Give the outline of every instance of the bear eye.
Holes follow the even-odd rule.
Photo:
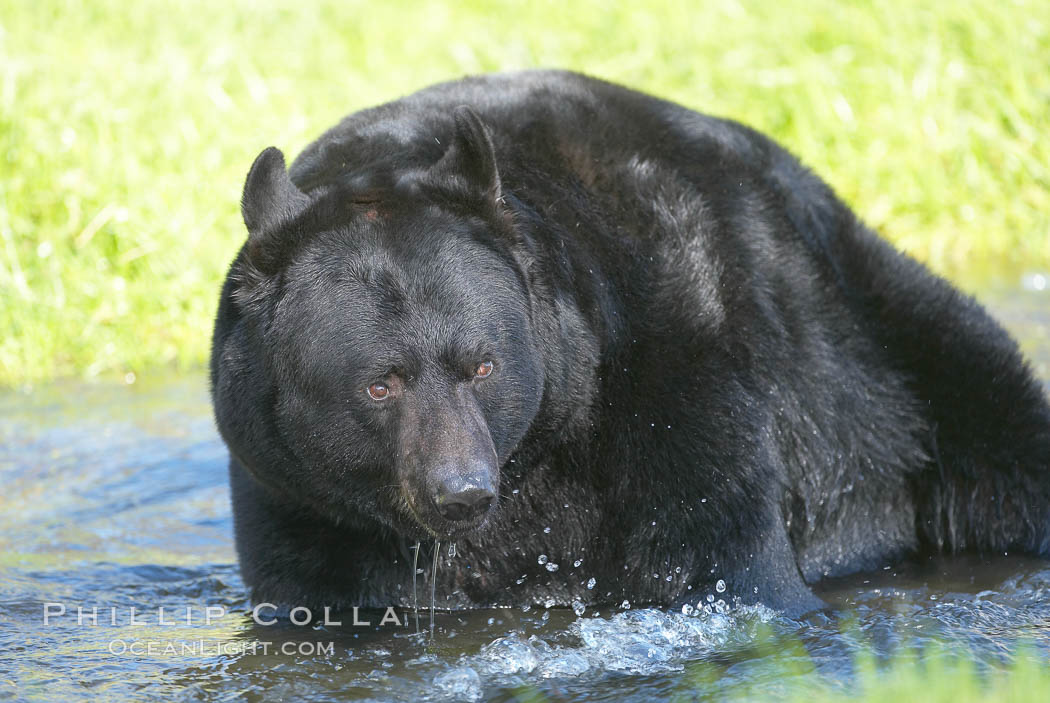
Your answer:
[[[382,383],[373,383],[367,388],[367,392],[370,398],[376,401],[380,401],[386,399],[389,395],[390,391],[389,387]]]
[[[493,370],[493,363],[490,361],[484,361],[475,368],[475,378],[486,378],[492,374]]]

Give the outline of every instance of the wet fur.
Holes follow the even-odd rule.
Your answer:
[[[384,464],[386,428],[333,415],[327,394],[363,381],[339,360],[383,356],[382,336],[360,334],[347,317],[409,302],[343,294],[351,278],[381,293],[429,284],[446,313],[465,303],[450,291],[469,290],[515,314],[497,325],[481,309],[463,329],[441,322],[433,333],[458,350],[498,327],[512,366],[533,369],[479,404],[501,460],[499,505],[479,531],[456,537],[458,555],[439,569],[438,603],[459,607],[571,601],[671,605],[698,600],[724,578],[730,595],[798,612],[820,605],[806,586],[822,578],[879,568],[909,555],[962,550],[1050,553],[1050,408],[1016,345],[980,305],[875,237],[824,184],[775,143],[745,127],[574,73],[534,72],[454,81],[349,117],[304,150],[289,173],[309,204],[239,254],[223,290],[215,329],[212,376],[217,423],[231,451],[230,471],[239,557],[254,600],[290,604],[379,606],[408,601],[412,586],[410,544],[433,537],[415,526],[397,477]],[[452,115],[468,104],[487,127],[499,172],[495,190],[473,187],[485,179],[484,164],[441,166],[458,136]],[[560,566],[553,573],[537,562],[541,554]]]

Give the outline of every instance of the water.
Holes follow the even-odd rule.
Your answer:
[[[944,558],[826,583],[819,592],[835,611],[794,622],[762,607],[737,607],[721,593],[704,594],[706,607],[686,613],[622,607],[437,612],[433,640],[426,635],[430,613],[421,612],[419,635],[411,612],[395,612],[404,624],[379,624],[384,612],[367,612],[334,616],[342,625],[262,625],[254,622],[236,565],[225,471],[226,454],[212,423],[203,376],[130,385],[62,385],[0,395],[0,700],[347,700],[505,701],[544,695],[557,700],[603,701],[658,700],[683,692],[716,699],[745,685],[754,698],[773,697],[817,685],[850,692],[857,652],[961,651],[988,667],[1008,663],[1022,641],[1044,659],[1050,652],[1050,563],[1018,556]],[[993,310],[1018,338],[1042,379],[1050,379],[1050,296],[1032,288],[992,301]]]

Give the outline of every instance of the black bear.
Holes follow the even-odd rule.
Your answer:
[[[383,607],[409,603],[413,586],[412,545],[455,544],[435,577],[443,606],[592,603],[679,606],[716,592],[798,613],[821,605],[806,584],[929,552],[966,550],[1050,553],[1050,406],[1014,342],[976,302],[878,238],[820,180],[771,140],[746,127],[601,81],[568,72],[528,72],[456,80],[348,117],[303,151],[287,172],[280,150],[263,150],[248,174],[241,208],[249,235],[222,288],[210,364],[216,424],[228,446],[236,539],[243,575],[257,602],[314,607]]]

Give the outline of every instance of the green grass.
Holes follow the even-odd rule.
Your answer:
[[[817,170],[870,222],[898,244],[971,289],[988,278],[1050,268],[1050,17],[1045,2],[844,2],[823,0],[606,3],[602,2],[311,2],[226,0],[218,2],[0,0],[0,386],[71,375],[93,376],[199,365],[206,356],[218,288],[228,262],[244,236],[237,205],[245,171],[261,148],[274,143],[293,155],[343,114],[461,74],[538,66],[569,67],[625,83],[708,112],[733,117],[773,135]]]
[[[869,659],[861,668],[859,679],[859,696],[850,697],[840,694],[825,692],[799,699],[797,703],[833,703],[837,701],[852,700],[862,703],[904,703],[908,701],[920,701],[924,703],[1044,703],[1050,695],[1050,674],[1043,663],[1034,656],[1022,657],[1010,666],[980,673],[971,659],[943,655],[919,659],[915,657],[897,658],[889,667],[879,668]]]
[[[950,651],[942,646],[932,646],[921,652],[913,648],[903,648],[886,662],[879,663],[869,646],[860,646],[855,658],[856,680],[849,692],[827,685],[814,670],[809,677],[799,677],[805,690],[792,696],[795,703],[838,703],[843,700],[858,703],[906,703],[912,701],[927,703],[1044,703],[1050,696],[1050,672],[1034,651],[1024,650],[1006,665],[978,665],[973,658],[963,653]]]
[[[762,666],[755,670],[756,680],[736,674],[732,683],[725,685],[725,663],[698,661],[686,664],[683,680],[669,700],[675,703],[694,701],[755,701],[778,700],[800,703],[909,703],[913,701],[924,703],[1045,703],[1050,697],[1050,672],[1036,651],[1029,647],[1003,646],[1016,651],[1010,662],[989,662],[987,654],[979,664],[971,653],[931,642],[921,649],[914,646],[901,647],[890,657],[877,657],[871,644],[855,631],[852,636],[856,643],[852,681],[843,680],[841,670],[832,676],[819,670],[813,658],[800,641],[791,637],[772,638],[758,649],[763,658]]]
[[[726,687],[719,684],[716,668],[692,665],[688,667],[687,680],[670,699],[675,703],[694,701],[756,701],[781,700],[796,703],[988,703],[1045,703],[1050,695],[1050,672],[1035,656],[1026,656],[1005,667],[980,669],[972,659],[944,654],[919,657],[913,653],[895,658],[886,665],[876,665],[870,654],[862,654],[858,660],[856,680],[852,683],[833,682],[821,676],[803,652],[803,660],[808,664],[786,664],[778,686],[744,684]]]

